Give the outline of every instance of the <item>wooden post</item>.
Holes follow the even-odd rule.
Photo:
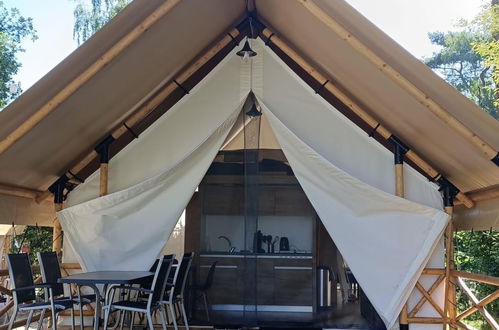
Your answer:
[[[53,185],[48,188],[53,193],[54,197],[54,204],[55,212],[61,211],[63,209],[64,193],[68,179],[66,176],[63,176],[57,180]],[[52,247],[53,251],[57,252],[57,254],[60,254],[62,249],[62,228],[56,214],[53,226],[53,240]]]
[[[37,110],[31,116],[8,135],[4,139],[0,140],[0,155],[21,138],[46,117],[83,85],[121,53],[125,49],[136,40],[144,33],[155,23],[165,15],[178,4],[181,0],[170,0],[164,2],[131,31],[118,41],[80,74],[70,82],[46,103]]]
[[[466,140],[471,143],[488,159],[492,161],[499,166],[499,154],[497,150],[478,136],[445,109],[433,100],[399,72],[388,64],[368,47],[331,17],[311,0],[296,0],[305,8],[345,42],[377,67],[377,69],[391,79],[411,95],[421,104],[429,110],[452,129],[459,134]]]
[[[399,197],[404,198],[405,194],[404,187],[404,175],[403,169],[404,157],[407,152],[410,149],[405,145],[396,137],[392,135],[390,139],[393,145],[395,176],[395,194]],[[408,307],[405,303],[399,316],[399,326],[400,330],[409,330],[408,315]]]
[[[446,276],[445,283],[445,290],[444,297],[445,295],[444,308],[444,317],[445,321],[442,328],[445,330],[449,327],[449,329],[457,329],[454,325],[456,316],[456,294],[454,284],[454,278],[452,272],[454,268],[454,255],[453,232],[453,222],[452,218],[453,210],[453,201],[456,191],[455,187],[448,182],[444,182],[443,186],[444,204],[445,212],[451,216],[451,218],[445,232],[445,256],[446,261],[445,276]]]
[[[261,25],[259,28],[261,35],[269,46],[276,47],[291,59],[308,74],[344,104],[356,115],[386,140],[390,139],[392,135],[390,131],[369,114],[365,109],[339,87],[330,79],[327,78],[309,63],[284,41],[273,32],[255,19],[255,24]],[[422,170],[428,177],[438,179],[441,174],[411,149],[406,154],[407,159],[411,160],[414,164]],[[459,191],[456,197],[463,202],[466,207],[470,208],[474,206],[474,202],[463,193]]]
[[[100,196],[104,196],[108,194],[108,174],[109,152],[109,146],[115,141],[114,136],[110,135],[96,147],[95,150],[100,156]]]

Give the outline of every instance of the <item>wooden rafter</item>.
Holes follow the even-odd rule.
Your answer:
[[[297,0],[299,3],[350,46],[376,66],[377,69],[391,79],[417,100],[421,104],[428,109],[452,129],[476,147],[487,159],[492,160],[498,156],[498,151],[482,139],[445,109],[437,103],[395,69],[387,63],[368,47],[364,44],[349,31],[338,23],[311,0]]]
[[[356,115],[364,122],[378,133],[387,141],[394,134],[385,127],[374,118],[362,107],[330,79],[329,79],[315,68],[284,41],[268,28],[264,27],[260,34],[266,40],[269,45],[276,47],[290,58],[325,89],[340,100],[344,104]],[[429,178],[437,178],[442,175],[413,150],[409,150],[406,154],[406,158],[411,161],[425,173]],[[474,206],[473,201],[468,198],[464,193],[460,192],[456,197],[465,205],[470,208]]]
[[[30,189],[11,186],[10,185],[0,184],[0,194],[8,195],[27,198],[31,199],[35,199],[43,192],[39,191]]]
[[[182,0],[167,0],[156,9],[137,26],[118,41],[109,49],[86,69],[62,89],[46,103],[42,106],[24,122],[2,140],[0,142],[0,154],[1,154],[27,133],[45,118],[84,84],[115,58],[160,19],[176,6]]]
[[[477,202],[490,200],[495,199],[499,199],[499,186],[495,186],[486,189],[482,189],[477,191],[468,192],[467,195],[472,201]],[[460,200],[456,200],[454,205],[459,205],[463,204]]]

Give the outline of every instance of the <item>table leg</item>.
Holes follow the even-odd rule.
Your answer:
[[[91,287],[94,291],[96,297],[95,316],[94,326],[94,330],[99,330],[100,321],[102,305],[101,307],[101,298],[100,291],[95,284],[88,284],[85,286]]]

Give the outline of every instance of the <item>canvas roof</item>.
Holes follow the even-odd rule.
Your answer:
[[[142,34],[106,66],[82,85],[50,114],[13,145],[0,155],[0,184],[43,191],[91,150],[125,120],[161,84],[170,80],[218,39],[232,29],[247,16],[248,3],[253,7],[253,2],[244,0],[180,0],[177,5]],[[296,1],[254,0],[257,17],[291,45],[326,76],[342,88],[384,126],[388,128],[464,192],[499,186],[499,169],[474,146],[469,143],[356,51]],[[499,123],[446,83],[422,63],[406,51],[344,1],[315,0],[317,5],[391,66],[495,149],[499,151]],[[0,113],[0,141],[28,118],[112,47],[165,2],[164,0],[135,0],[114,19],[15,101]]]

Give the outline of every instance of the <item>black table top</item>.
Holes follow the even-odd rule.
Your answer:
[[[83,285],[94,284],[138,284],[146,282],[152,280],[154,273],[146,271],[98,271],[94,272],[90,272],[75,274],[60,278],[58,281],[60,283],[67,283]]]

